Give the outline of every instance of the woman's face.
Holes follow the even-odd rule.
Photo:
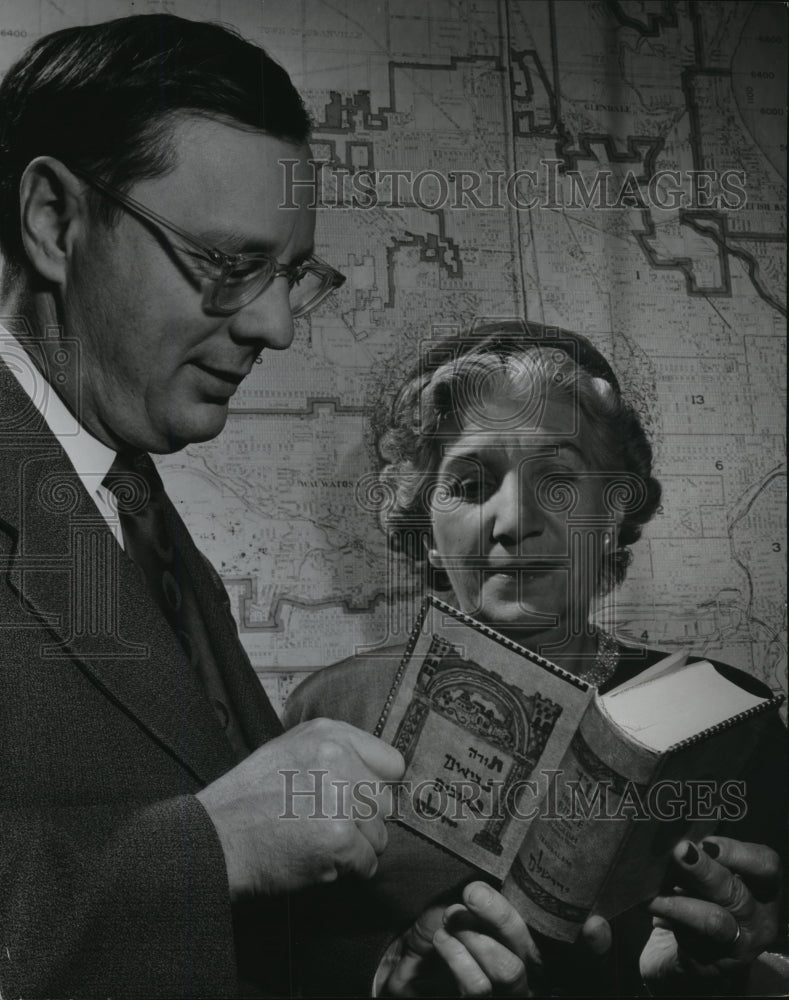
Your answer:
[[[541,413],[513,420],[520,404],[511,399],[493,401],[477,406],[474,421],[466,420],[462,431],[445,443],[431,506],[433,541],[432,562],[446,570],[461,610],[488,624],[534,646],[534,636],[542,634],[540,646],[570,643],[585,629],[591,599],[597,585],[605,538],[614,534],[615,522],[603,503],[605,480],[594,464],[591,432],[574,418],[580,413],[570,400],[549,397]],[[577,498],[574,504],[568,502],[571,493]]]

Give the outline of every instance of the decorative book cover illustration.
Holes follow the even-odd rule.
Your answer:
[[[781,701],[742,690],[706,662],[685,666],[685,656],[673,655],[601,698],[592,686],[432,597],[423,606],[375,732],[402,752],[407,766],[397,804],[397,820],[503,882],[504,890],[533,927],[557,938],[573,940],[591,911],[610,917],[658,891],[672,846],[684,836],[697,838],[709,833],[716,823],[680,813],[673,822],[635,823],[634,819],[650,819],[663,788],[675,788],[688,779],[735,775],[758,737],[766,711]],[[672,710],[671,698],[688,711]]]

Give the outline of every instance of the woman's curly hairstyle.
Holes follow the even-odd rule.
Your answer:
[[[549,395],[571,400],[595,432],[592,445],[594,466],[612,475],[606,496],[619,521],[616,543],[604,555],[599,588],[603,594],[622,582],[632,557],[628,547],[639,539],[643,526],[653,517],[660,503],[661,485],[652,475],[652,448],[635,410],[624,399],[616,376],[605,358],[585,337],[517,319],[478,322],[466,336],[431,341],[429,354],[421,360],[398,390],[387,416],[379,419],[373,431],[379,464],[378,487],[384,498],[381,520],[392,550],[405,554],[415,566],[424,567],[431,537],[430,504],[441,498],[436,490],[436,473],[444,446],[454,439],[471,413],[502,390],[523,402],[520,413],[543,404]],[[437,589],[449,589],[449,581],[443,570],[433,569],[430,584]]]

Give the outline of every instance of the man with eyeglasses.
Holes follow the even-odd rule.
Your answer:
[[[284,798],[286,774],[297,790],[316,771],[337,782],[393,780],[403,772],[400,753],[351,726],[321,720],[284,734],[240,644],[220,580],[192,543],[148,457],[212,438],[225,426],[230,400],[264,349],[285,350],[293,337],[293,319],[315,307],[345,279],[313,254],[314,217],[306,184],[299,187],[295,208],[282,208],[282,159],[297,160],[295,176],[309,180],[308,116],[286,73],[260,49],[219,26],[151,14],[58,32],[40,39],[8,72],[0,88],[0,244],[3,254],[0,384],[0,756],[0,996],[238,996],[245,977],[270,994],[297,991],[287,953],[292,892],[344,876],[371,877],[386,843],[384,790],[376,818],[311,819],[316,796]]]

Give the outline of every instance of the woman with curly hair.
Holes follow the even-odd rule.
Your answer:
[[[383,466],[378,477],[389,498],[382,515],[391,547],[425,569],[429,588],[451,593],[460,609],[598,685],[614,671],[615,659],[610,637],[588,625],[591,603],[623,581],[631,557],[630,548],[660,504],[660,485],[651,475],[652,449],[635,411],[624,400],[611,367],[584,337],[508,321],[477,327],[474,336],[433,346],[430,357],[404,383],[377,443]],[[584,526],[582,539],[572,528]]]
[[[466,337],[431,342],[430,351],[401,386],[386,419],[378,421],[376,440],[381,466],[378,479],[385,502],[381,518],[391,546],[423,573],[425,587],[462,611],[606,691],[657,662],[664,653],[624,644],[592,622],[595,602],[622,582],[631,558],[630,548],[658,508],[662,489],[652,474],[652,449],[637,413],[626,401],[611,366],[585,337],[508,319],[479,325]],[[382,986],[390,995],[415,995],[439,965],[449,977],[447,989],[464,994],[531,995],[530,991],[627,996],[643,982],[656,993],[729,992],[743,988],[753,961],[777,937],[781,866],[774,847],[784,847],[786,826],[775,796],[785,736],[776,722],[747,774],[748,810],[746,819],[697,845],[683,839],[675,848],[672,875],[678,888],[611,923],[592,916],[577,947],[562,946],[530,931],[506,899],[465,865],[395,824],[363,912],[388,915],[393,934],[411,925],[410,915],[433,909],[391,947]],[[355,657],[314,674],[290,697],[285,718],[289,725],[322,714],[373,729],[404,648],[390,649]]]

